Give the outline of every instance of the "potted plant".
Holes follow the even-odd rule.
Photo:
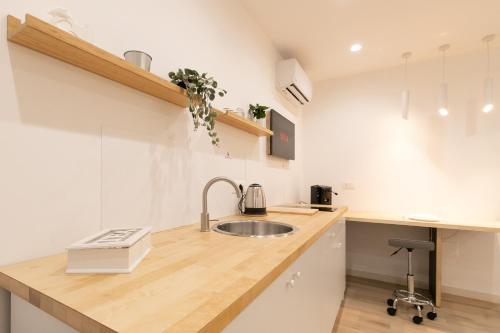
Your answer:
[[[212,103],[215,99],[216,95],[223,97],[228,91],[218,88],[218,83],[210,76],[206,73],[201,74],[195,70],[187,68],[183,69],[178,69],[177,72],[169,72],[170,81],[186,90],[189,102],[188,108],[193,119],[193,123],[196,131],[200,126],[206,127],[209,136],[213,145],[218,145],[219,141],[215,127],[215,119],[217,115],[212,109]]]
[[[251,119],[257,122],[262,126],[266,127],[266,111],[270,109],[269,108],[268,106],[260,105],[258,103],[255,105],[250,104],[249,107],[248,113],[250,118]]]

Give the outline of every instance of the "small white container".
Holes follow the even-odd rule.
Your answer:
[[[257,119],[257,122],[260,126],[265,127],[266,127],[266,120],[267,116],[266,118]]]
[[[130,273],[145,257],[149,252],[151,247],[150,240],[150,227],[144,228],[136,228],[108,229],[74,243],[67,248],[68,256],[67,273]]]

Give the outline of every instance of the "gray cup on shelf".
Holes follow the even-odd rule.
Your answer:
[[[150,71],[150,67],[152,59],[152,57],[146,53],[141,51],[133,50],[129,50],[124,53],[124,57],[126,61],[135,65],[148,72]]]

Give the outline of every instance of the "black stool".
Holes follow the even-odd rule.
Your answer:
[[[396,254],[405,247],[408,252],[407,290],[394,290],[393,297],[387,300],[388,307],[387,310],[388,314],[392,316],[396,315],[397,307],[399,302],[404,302],[411,305],[414,305],[417,310],[418,314],[412,318],[415,324],[420,324],[423,320],[422,311],[424,306],[431,306],[432,310],[427,313],[427,318],[433,320],[437,318],[436,308],[431,299],[427,297],[415,292],[414,277],[412,270],[412,253],[414,249],[421,249],[430,251],[434,251],[435,247],[434,243],[430,241],[395,239],[390,239],[388,245],[399,248],[392,255]]]

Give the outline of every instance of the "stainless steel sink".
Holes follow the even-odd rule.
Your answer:
[[[265,221],[230,221],[228,222],[222,222],[213,226],[212,229],[217,232],[229,235],[247,237],[256,237],[260,238],[269,237],[282,237],[290,235],[296,232],[298,229],[291,225],[279,222]]]

